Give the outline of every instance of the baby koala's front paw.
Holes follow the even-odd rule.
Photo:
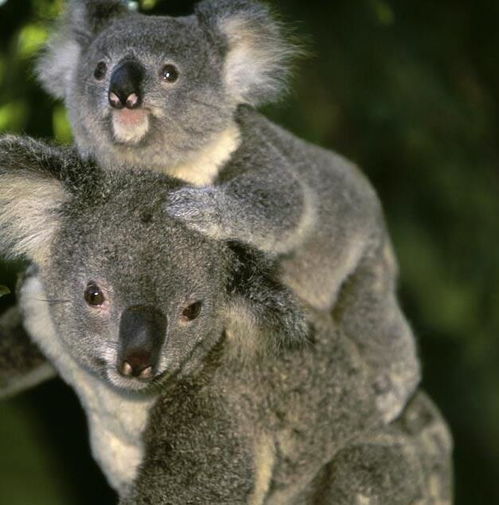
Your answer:
[[[183,188],[171,194],[167,203],[166,210],[172,217],[177,218],[182,221],[190,228],[204,234],[214,238],[223,238],[222,213],[222,207],[221,202],[222,196],[221,191],[211,187],[204,188]]]

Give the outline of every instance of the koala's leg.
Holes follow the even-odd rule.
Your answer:
[[[328,466],[316,483],[315,497],[307,503],[317,505],[452,505],[452,476],[450,456],[451,448],[450,437],[445,424],[429,400],[421,393],[408,407],[401,418],[386,429],[340,452]]]
[[[55,376],[56,372],[41,353],[38,348],[30,339],[22,325],[22,319],[17,307],[12,307],[0,316],[0,398],[10,397]]]
[[[387,423],[395,419],[402,410],[416,389],[420,379],[420,370],[415,341],[412,331],[399,305],[396,295],[396,272],[397,268],[390,244],[386,240],[384,244],[368,252],[361,260],[353,273],[342,286],[333,314],[336,320],[343,329],[346,335],[355,342],[362,356],[373,371],[374,377],[373,385],[378,407]]]

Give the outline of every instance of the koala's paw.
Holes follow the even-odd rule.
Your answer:
[[[223,232],[222,216],[222,196],[221,191],[211,188],[183,188],[173,193],[170,197],[166,207],[167,212],[173,217],[183,221],[189,228],[209,236],[217,239],[226,238]]]

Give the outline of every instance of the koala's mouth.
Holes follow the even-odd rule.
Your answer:
[[[112,111],[112,128],[114,141],[121,144],[135,145],[142,141],[149,131],[150,129],[150,112],[145,109],[132,109],[122,108],[124,109]]]
[[[119,390],[131,393],[144,393],[148,391],[154,390],[157,385],[161,380],[164,374],[159,374],[151,381],[144,381],[134,378],[126,378],[117,373],[113,366],[112,368],[107,368],[103,370],[103,379],[110,382],[115,387]]]

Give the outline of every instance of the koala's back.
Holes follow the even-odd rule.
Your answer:
[[[307,143],[269,121],[251,109],[241,108],[238,113],[243,137],[242,147],[227,168],[226,178],[243,179],[245,170],[254,170],[255,164],[265,165],[267,171],[261,173],[263,199],[272,199],[269,188],[274,188],[281,207],[286,210],[280,215],[292,215],[301,204],[301,216],[294,221],[299,221],[292,248],[280,258],[281,279],[312,307],[327,312],[331,311],[346,333],[350,335],[379,377],[374,387],[378,392],[378,405],[388,421],[393,420],[401,411],[419,383],[420,371],[414,336],[399,306],[396,294],[397,265],[377,195],[365,177],[355,165],[335,153]]]
[[[241,107],[238,114],[238,120],[242,133],[242,147],[221,175],[221,180],[241,176],[241,172],[253,169],[252,159],[255,151],[265,152],[267,171],[264,175],[266,185],[281,190],[291,177],[300,182],[301,194],[290,192],[286,201],[282,201],[283,206],[297,207],[301,203],[303,208],[300,220],[296,227],[295,248],[282,259],[283,278],[285,282],[308,303],[319,310],[327,310],[333,307],[339,287],[344,279],[352,272],[367,248],[386,240],[386,232],[379,200],[367,179],[354,164],[337,154],[302,140],[267,119],[252,109]]]

